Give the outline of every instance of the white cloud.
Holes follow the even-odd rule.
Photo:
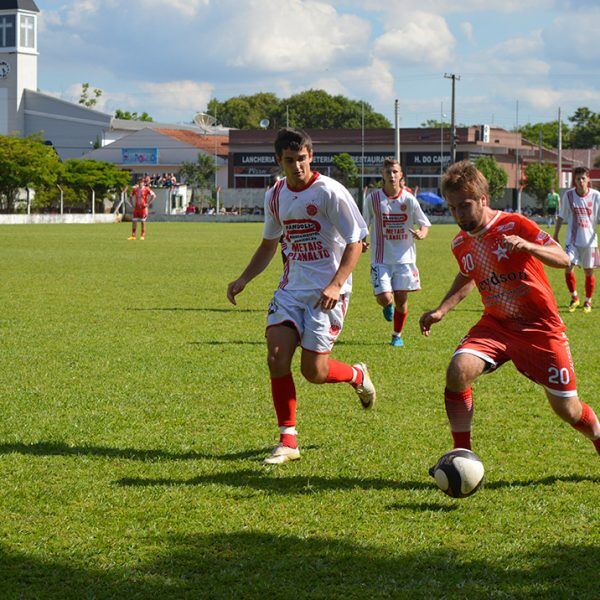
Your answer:
[[[600,102],[600,91],[587,89],[583,88],[579,89],[566,89],[560,90],[547,87],[531,87],[521,91],[519,96],[531,104],[535,109],[545,109],[554,108],[563,105],[571,105],[573,102],[573,98],[577,98],[577,105],[582,106],[594,102]]]
[[[144,83],[141,87],[146,90],[147,95],[144,101],[144,105],[159,107],[167,107],[171,110],[183,112],[188,111],[192,113],[206,109],[207,104],[211,97],[213,92],[213,86],[208,83],[200,83],[193,81],[171,81],[162,83]]]
[[[246,67],[273,72],[303,72],[313,70],[321,70],[330,65],[356,55],[360,46],[367,43],[370,32],[369,24],[356,16],[338,14],[333,7],[326,3],[308,0],[252,0],[237,5],[223,25],[226,32],[217,43],[219,51],[225,55],[229,64],[236,67]]]
[[[377,39],[374,44],[374,51],[376,55],[393,63],[404,64],[402,63],[424,64],[439,68],[451,59],[455,46],[455,39],[448,27],[444,18],[437,15],[420,12],[414,12],[402,21],[402,25],[389,30]]]
[[[550,58],[579,67],[583,64],[596,66],[600,60],[600,46],[597,42],[598,32],[598,23],[600,23],[600,7],[596,6],[580,12],[573,12],[559,16],[542,34],[542,38],[545,43],[546,55]]]
[[[460,24],[461,31],[466,40],[472,43],[474,40],[474,33],[473,26],[471,22],[465,21]]]
[[[201,7],[209,6],[209,0],[135,0],[140,9],[147,11],[156,11],[165,14],[165,12],[175,11],[187,17],[195,17]]]

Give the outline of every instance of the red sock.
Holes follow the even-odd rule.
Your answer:
[[[585,279],[585,288],[586,298],[592,298],[594,292],[596,280],[594,275],[590,275],[592,276],[586,276]]]
[[[281,377],[275,378],[271,377],[271,385],[273,402],[277,417],[279,427],[294,427],[296,424],[296,393],[294,381],[291,372]]]
[[[296,434],[292,434],[282,433],[280,436],[280,443],[284,446],[292,448],[297,448],[297,438]]]
[[[471,449],[471,442],[470,438],[471,424],[473,413],[473,408],[472,387],[460,392],[452,392],[446,388],[444,393],[445,399],[445,407],[450,426],[455,448],[462,448]]]
[[[330,359],[328,363],[329,370],[327,376],[326,383],[334,383],[347,382],[359,385],[362,383],[363,376],[362,371],[351,366],[346,363],[332,359]]]
[[[582,409],[582,414],[580,420],[572,426],[593,442],[599,455],[600,453],[600,423],[596,415],[591,407],[585,403],[581,401]]]
[[[401,334],[407,318],[407,312],[403,313],[395,310],[393,319],[394,325],[394,333]]]
[[[566,284],[569,291],[572,295],[576,295],[576,279],[575,274],[572,270],[571,272],[566,272],[565,275]]]

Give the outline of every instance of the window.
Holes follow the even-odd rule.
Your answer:
[[[16,30],[15,26],[16,22],[16,15],[4,15],[0,17],[0,47],[4,48],[15,47],[16,45]]]
[[[20,46],[26,48],[35,48],[35,28],[34,17],[29,15],[21,15],[20,22]]]

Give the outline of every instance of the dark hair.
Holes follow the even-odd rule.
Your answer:
[[[455,163],[447,169],[442,178],[441,187],[442,194],[445,198],[449,194],[461,192],[467,192],[474,195],[478,198],[484,195],[488,196],[489,192],[488,182],[484,176],[473,164],[466,160]]]
[[[278,131],[274,144],[275,152],[277,156],[282,156],[283,150],[288,149],[295,151],[298,151],[305,146],[310,151],[312,151],[312,140],[305,131],[288,128],[283,128]]]
[[[573,169],[573,177],[576,177],[580,175],[589,175],[590,171],[587,167],[583,166],[580,166]]]
[[[383,165],[383,169],[397,165],[400,169],[402,172],[402,168],[400,162],[394,157],[385,157]]]

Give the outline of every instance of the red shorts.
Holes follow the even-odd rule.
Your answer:
[[[134,209],[132,218],[135,219],[139,219],[144,220],[147,218],[148,214],[148,209],[146,208],[143,208],[139,209]]]
[[[568,397],[577,395],[576,378],[567,337],[564,332],[529,331],[519,332],[503,328],[494,320],[483,317],[460,342],[454,354],[467,353],[478,356],[490,365],[488,372],[496,369],[510,360],[521,373],[556,396]]]

